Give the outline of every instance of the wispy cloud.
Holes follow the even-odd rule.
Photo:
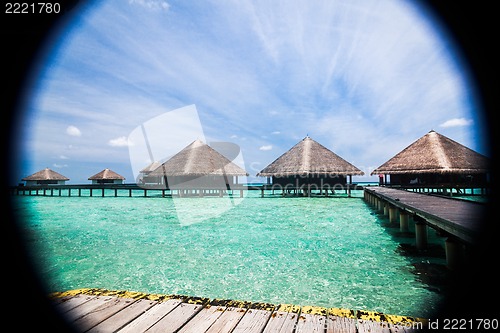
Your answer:
[[[110,139],[108,142],[108,145],[114,147],[127,147],[131,144],[130,143],[126,136],[122,136],[114,139]]]
[[[68,164],[58,164],[54,163],[53,166],[55,168],[64,168],[68,167]]]
[[[71,136],[80,137],[82,134],[80,130],[76,127],[72,125],[71,125],[66,128],[66,133]]]
[[[259,146],[259,150],[263,151],[267,151],[272,150],[273,146],[271,145],[264,145],[260,147]]]
[[[473,124],[473,120],[472,119],[460,118],[452,118],[454,119],[450,119],[440,124],[439,126],[444,128],[453,127],[469,126]]]
[[[134,4],[136,4],[145,7],[149,9],[158,10],[168,10],[170,6],[166,1],[160,0],[129,0],[129,3]]]

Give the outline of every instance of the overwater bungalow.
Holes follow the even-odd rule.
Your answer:
[[[122,176],[111,170],[107,168],[88,178],[88,180],[92,180],[92,184],[123,184],[124,179],[126,178]]]
[[[200,140],[195,140],[179,152],[163,163],[148,175],[150,177],[161,177],[166,188],[179,190],[196,191],[225,190],[238,183],[238,176],[249,176],[247,172],[214,149]]]
[[[483,188],[487,187],[489,174],[489,158],[443,135],[432,130],[405,148],[373,171],[370,175],[379,175],[381,184],[411,188],[437,188]]]
[[[325,190],[325,194],[336,189],[350,189],[349,184],[352,184],[352,175],[364,175],[362,171],[333,152],[308,136],[306,137],[258,173],[257,176],[262,177],[268,177],[268,184],[272,180],[273,189],[280,189],[287,192],[293,191],[296,195],[300,192],[304,195],[310,195],[311,190],[319,190],[321,195]]]
[[[154,161],[139,171],[139,176],[137,180],[137,183],[141,185],[146,185],[150,184],[157,185],[162,183],[162,176],[156,175],[158,176],[151,176],[151,173],[159,167],[162,165],[159,161]]]
[[[42,185],[63,185],[70,179],[48,168],[39,171],[29,176],[22,178],[22,181],[25,181],[25,186]]]

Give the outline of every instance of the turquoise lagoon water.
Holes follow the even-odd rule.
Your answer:
[[[423,282],[415,270],[414,262],[445,261],[439,258],[409,257],[401,254],[399,243],[414,243],[413,236],[400,234],[397,228],[387,228],[387,219],[376,212],[361,199],[362,191],[354,191],[354,197],[349,198],[342,194],[328,198],[313,198],[269,196],[261,199],[259,191],[250,191],[245,198],[235,199],[212,197],[197,198],[127,197],[62,197],[16,196],[18,212],[27,235],[28,245],[37,264],[37,268],[49,291],[61,291],[86,287],[137,291],[148,293],[176,294],[225,299],[370,310],[393,314],[429,317],[443,298],[439,291]],[[441,241],[430,234],[431,241]]]

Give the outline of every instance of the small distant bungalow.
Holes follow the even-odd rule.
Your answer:
[[[284,191],[293,191],[297,194],[301,190],[304,195],[310,195],[310,190],[319,190],[321,195],[325,190],[325,194],[336,189],[348,189],[350,195],[350,188],[349,184],[352,184],[352,175],[364,175],[362,171],[333,152],[308,136],[306,137],[258,173],[257,176],[268,178],[268,183],[272,180],[273,189],[280,189]]]
[[[111,170],[107,168],[100,172],[88,178],[88,180],[92,180],[92,184],[123,184],[124,179],[126,178],[122,176]]]
[[[162,177],[165,188],[174,189],[203,190],[206,189],[228,189],[232,185],[238,184],[238,176],[249,176],[247,172],[214,149],[200,140],[196,140],[149,173],[147,177]]]
[[[65,185],[65,182],[70,179],[48,168],[46,168],[22,179],[25,183],[26,186],[41,185]]]
[[[435,131],[431,130],[373,171],[370,175],[379,175],[381,184],[393,186],[430,188],[434,187],[449,188],[486,188],[488,183],[490,162],[489,158]]]

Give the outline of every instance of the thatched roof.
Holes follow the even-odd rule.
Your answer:
[[[149,174],[151,176],[202,176],[207,175],[248,176],[249,174],[243,169],[232,162],[224,156],[200,140],[196,140],[165,162],[159,167]]]
[[[333,174],[344,175],[362,175],[365,173],[360,170],[308,136],[306,136],[303,140],[298,143],[257,174],[257,176],[275,176],[312,175],[329,175]]]
[[[147,166],[140,170],[140,173],[148,174],[150,173],[159,167],[162,164],[158,161],[155,161],[153,162]]]
[[[100,172],[88,178],[88,180],[104,180],[102,179],[111,180],[124,180],[126,179],[122,176],[111,170],[107,168]]]
[[[432,130],[411,144],[386,162],[374,170],[370,175],[379,174],[405,174],[438,173],[459,173],[463,174],[480,173],[487,173],[489,170],[489,159],[485,156],[478,153],[451,139]]]
[[[44,169],[24,178],[22,178],[22,181],[31,181],[50,180],[58,180],[67,181],[70,179],[48,168],[46,168]]]

